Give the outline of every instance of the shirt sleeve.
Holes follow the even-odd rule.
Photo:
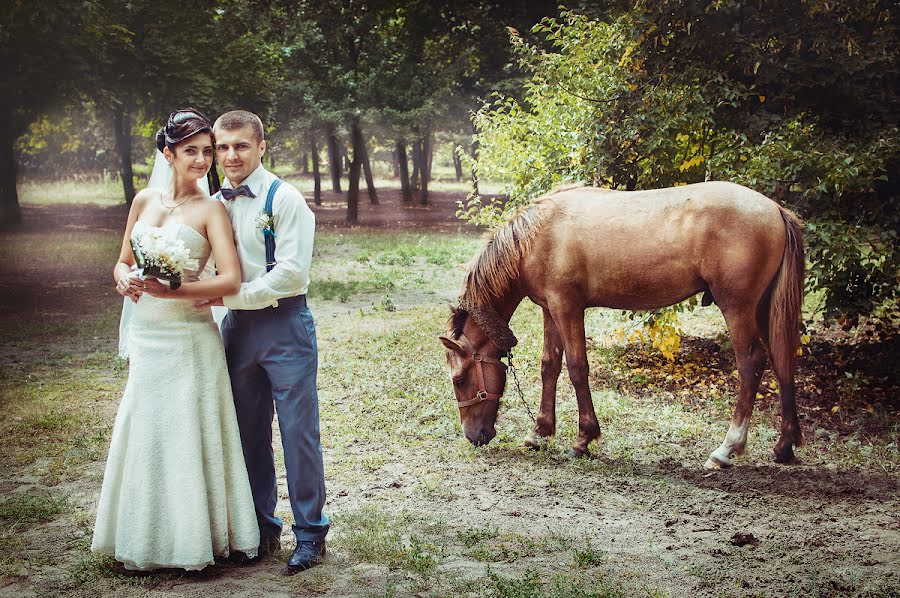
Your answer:
[[[279,299],[290,297],[304,293],[308,287],[313,246],[315,223],[314,214],[307,205],[301,193],[293,187],[283,183],[273,202],[273,212],[276,238],[275,258],[276,264],[272,270],[261,277],[252,281],[242,283],[238,293],[223,298],[224,305],[230,309],[253,310],[271,306]]]

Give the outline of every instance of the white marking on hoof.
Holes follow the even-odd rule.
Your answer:
[[[731,467],[731,464],[729,460],[723,462],[712,456],[710,456],[704,464],[704,468],[710,470],[718,470],[725,469]]]
[[[730,460],[733,450],[727,443],[723,443],[715,450],[710,454],[710,459],[717,461],[726,467],[732,465]]]
[[[746,451],[746,447],[749,422],[746,421],[738,425],[731,424],[724,440],[720,446],[714,451],[713,451],[705,465],[706,469],[718,469],[732,466],[731,457],[735,455],[743,455]]]
[[[523,441],[523,446],[533,449],[539,449],[543,443],[543,439],[534,431],[530,431]]]

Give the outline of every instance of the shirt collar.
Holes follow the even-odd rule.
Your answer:
[[[261,164],[240,184],[246,186],[258,197],[261,193],[268,179],[269,172]],[[228,188],[233,188],[233,183],[226,177],[221,187]]]

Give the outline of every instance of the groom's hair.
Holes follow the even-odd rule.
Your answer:
[[[234,130],[249,127],[253,130],[257,143],[261,142],[264,138],[264,133],[261,119],[255,114],[251,112],[242,110],[234,110],[221,115],[214,123],[213,129]]]

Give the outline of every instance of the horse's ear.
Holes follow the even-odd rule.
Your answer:
[[[451,306],[451,317],[449,322],[450,328],[453,338],[458,339],[462,335],[465,324],[469,314],[464,307],[455,308]]]
[[[461,345],[452,339],[445,335],[440,335],[439,338],[444,346],[448,349],[454,351],[461,353],[465,353],[465,352]]]

